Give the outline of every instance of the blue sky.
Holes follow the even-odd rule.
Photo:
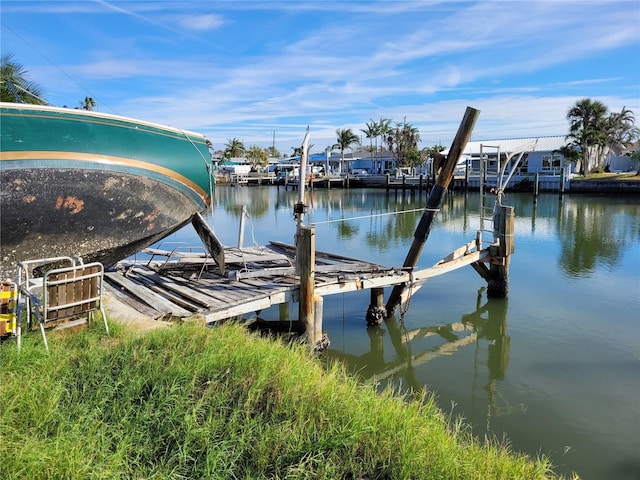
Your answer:
[[[284,154],[301,145],[306,127],[310,126],[310,143],[316,152],[335,142],[337,128],[350,128],[359,134],[367,121],[387,118],[397,122],[405,120],[419,129],[423,147],[440,143],[449,147],[467,105],[482,110],[472,138],[478,140],[567,134],[566,112],[580,97],[600,100],[611,109],[632,108],[640,125],[640,1],[428,1],[206,1],[55,1],[1,0],[1,53],[11,52],[28,71],[30,79],[41,85],[50,104],[76,107],[86,95],[96,99],[99,111],[133,117],[204,133],[220,149],[230,138],[239,138],[247,145],[270,146],[275,132],[275,146]]]

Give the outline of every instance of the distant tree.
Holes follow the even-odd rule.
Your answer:
[[[36,83],[28,79],[28,75],[26,70],[23,65],[14,60],[14,56],[11,52],[2,55],[0,62],[0,100],[4,102],[38,104],[48,104],[43,98],[42,88]]]
[[[405,121],[404,122],[396,124],[395,128],[390,129],[387,134],[386,141],[388,149],[394,154],[398,167],[405,167],[414,166],[415,156],[414,152],[418,151],[417,146],[420,140],[419,130]]]
[[[623,107],[620,113],[612,112],[606,120],[605,125],[607,140],[607,146],[612,153],[619,155],[624,151],[635,143],[640,135],[640,130],[635,125],[635,116],[633,112],[625,107]]]
[[[302,157],[303,149],[302,144],[301,146],[295,147],[291,147],[292,151],[292,156],[295,157]],[[311,151],[314,146],[314,144],[309,144],[308,147],[308,152],[312,152]]]
[[[607,108],[602,102],[588,98],[584,98],[576,102],[570,109],[567,114],[567,118],[570,122],[569,129],[569,134],[565,137],[572,140],[573,144],[579,147],[582,155],[581,161],[577,165],[579,173],[588,174],[595,159],[595,149],[599,146],[606,144],[606,137],[604,133],[604,125],[607,112]]]
[[[421,151],[424,155],[425,159],[432,159],[432,175],[434,179],[440,169],[445,158],[446,158],[441,152],[445,150],[445,146],[439,144],[431,147],[426,147]]]
[[[92,111],[96,105],[96,104],[95,100],[91,97],[85,97],[85,99],[80,101],[80,105],[81,109],[89,111]]]
[[[370,153],[377,152],[377,139],[379,132],[378,124],[372,120],[365,124],[366,128],[360,131],[365,134],[366,138],[370,139],[370,149],[369,147]],[[374,138],[376,141],[376,147],[374,150],[373,143]]]
[[[578,147],[581,155],[577,164],[578,173],[588,174],[592,169],[604,169],[611,155],[620,153],[635,142],[640,134],[640,130],[634,126],[635,117],[632,111],[623,107],[620,113],[608,113],[608,108],[600,101],[585,98],[577,101],[567,114],[567,118],[570,122],[569,133],[566,138],[572,141],[566,147]]]
[[[411,149],[406,152],[404,158],[405,164],[410,167],[416,167],[421,166],[423,162],[421,154],[417,149]]]
[[[269,157],[275,158],[279,158],[281,157],[281,153],[272,145],[273,146],[269,146],[266,150]]]
[[[340,173],[341,173],[343,169],[344,159],[344,150],[351,148],[351,146],[355,144],[359,145],[360,141],[357,135],[350,129],[337,129],[336,132],[337,138],[337,142],[333,148],[340,150],[341,154]]]
[[[388,119],[380,118],[376,125],[378,136],[381,140],[381,144],[384,144],[384,141],[389,133],[391,129],[391,124],[392,120]],[[377,137],[376,139],[376,150],[378,150]]]
[[[565,165],[573,163],[576,164],[579,162],[582,157],[580,150],[574,145],[566,145],[555,151],[563,156]]]
[[[225,158],[240,157],[244,155],[246,151],[246,149],[242,141],[236,138],[232,138],[234,139],[229,139],[225,145],[224,156]]]
[[[631,158],[637,170],[636,175],[640,177],[640,150],[635,150],[633,151],[628,154]]]
[[[261,170],[268,165],[268,154],[266,150],[258,146],[252,145],[246,152],[246,156],[249,162],[254,170]]]

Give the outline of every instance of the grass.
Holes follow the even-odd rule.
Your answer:
[[[605,172],[601,173],[592,173],[587,176],[583,178],[577,178],[580,180],[595,180],[628,181],[640,181],[640,175],[637,175],[636,172],[612,173],[608,173]]]
[[[112,335],[108,338],[97,324],[84,332],[49,335],[50,355],[46,354],[38,334],[26,335],[20,355],[9,341],[0,348],[1,381],[0,386],[0,479],[120,479],[125,478],[170,479],[205,478],[218,479],[542,479],[556,478],[545,458],[533,459],[510,451],[508,445],[495,442],[480,445],[470,435],[462,420],[445,417],[430,396],[425,395],[410,401],[389,391],[378,393],[375,386],[359,383],[337,365],[325,368],[302,347],[256,336],[239,325],[228,324],[209,328],[189,323],[138,335],[119,324],[111,324]]]

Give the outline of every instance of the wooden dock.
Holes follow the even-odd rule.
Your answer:
[[[172,250],[147,249],[143,251],[149,259],[120,262],[113,270],[105,272],[106,288],[116,298],[152,318],[159,320],[197,318],[209,323],[260,311],[274,305],[300,302],[300,277],[295,270],[295,247],[279,242],[273,242],[263,247],[240,248],[225,247],[225,272],[223,276],[211,257],[200,249],[191,247]],[[315,252],[314,295],[319,297],[368,289],[374,290],[400,284],[407,284],[407,295],[411,295],[429,278],[478,262],[491,261],[490,248],[478,250],[479,242],[474,240],[451,254],[430,268],[416,271],[399,267],[388,267],[373,263],[319,251]]]
[[[151,249],[142,252],[149,256],[147,261],[121,262],[115,270],[104,273],[109,290],[122,301],[156,319],[198,317],[209,323],[265,309],[273,305],[298,301],[300,281],[295,273],[294,246],[273,242],[263,247],[239,248],[225,247],[225,275],[221,274],[219,268],[208,254],[193,248],[170,251]],[[372,280],[384,277],[391,281],[402,281],[402,273],[375,264],[316,251],[315,286],[326,294],[362,289],[360,281],[363,275]]]

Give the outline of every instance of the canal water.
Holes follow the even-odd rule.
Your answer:
[[[478,438],[507,438],[513,450],[550,457],[558,473],[576,472],[585,480],[640,479],[640,198],[568,195],[561,199],[556,194],[540,195],[534,204],[531,194],[508,194],[503,202],[515,208],[515,251],[511,261],[508,299],[487,299],[485,282],[470,266],[430,280],[381,327],[366,328],[365,315],[370,300],[368,291],[324,297],[324,325],[332,345],[323,357],[343,361],[350,371],[364,379],[405,392],[424,388],[434,393],[444,413],[464,417]],[[316,225],[316,249],[392,266],[402,265],[427,196],[396,193],[373,189],[308,191],[306,223]],[[217,187],[214,207],[207,218],[224,245],[237,245],[242,205],[247,206],[244,246],[263,245],[272,240],[293,243],[295,230],[293,209],[298,193],[274,187]],[[417,266],[428,267],[475,237],[480,224],[478,193],[447,193]],[[174,234],[171,240],[198,242],[190,227]],[[280,312],[275,308],[260,312],[261,319],[277,320]],[[296,304],[290,314],[296,317]]]

